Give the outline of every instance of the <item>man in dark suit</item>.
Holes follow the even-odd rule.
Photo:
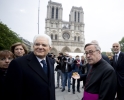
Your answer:
[[[105,55],[101,53],[103,59],[109,63],[110,64],[111,64],[109,59],[108,56]]]
[[[113,59],[114,57],[113,62],[113,66],[116,72],[117,77],[118,81],[117,79],[117,86],[118,84],[117,89],[117,100],[124,100],[124,53],[120,51],[120,44],[118,43],[114,43],[112,46],[114,54],[114,55]]]
[[[51,40],[49,36],[45,34],[40,34],[42,35],[37,35],[34,37],[33,46],[33,52],[27,55],[14,60],[10,63],[10,65],[8,69],[7,77],[5,81],[5,96],[4,96],[6,99],[4,100],[8,100],[7,99],[7,97],[12,100],[55,100],[55,93],[54,74],[54,62],[51,58],[46,56],[50,50],[51,48]]]

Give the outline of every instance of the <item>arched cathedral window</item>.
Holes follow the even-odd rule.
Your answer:
[[[53,41],[53,34],[51,34],[51,38]]]
[[[78,36],[78,41],[80,41],[80,36]]]
[[[74,41],[76,41],[76,36],[74,36]]]
[[[51,16],[52,14],[51,18],[54,18],[54,7],[52,7],[52,13]]]
[[[56,28],[58,28],[58,23],[56,23]]]
[[[75,12],[75,23],[76,21],[76,10]]]
[[[55,40],[57,40],[57,34],[55,34]]]
[[[80,20],[80,13],[78,11],[78,23]]]
[[[58,8],[56,8],[56,19],[58,19]]]

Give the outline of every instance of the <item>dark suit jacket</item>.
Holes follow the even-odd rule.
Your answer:
[[[87,64],[83,66],[84,69],[86,73],[81,74],[80,77],[80,81],[82,81],[83,79],[84,83],[83,85],[85,85],[87,75],[89,72],[91,66],[87,63]]]
[[[101,54],[103,59],[109,63],[110,64],[111,64],[109,59],[106,55],[102,54]]]
[[[32,53],[27,55],[16,59],[11,62],[9,67],[8,69],[7,76],[5,82],[6,87],[5,89],[5,93],[6,97],[12,100],[55,100],[55,93],[54,76],[54,63],[52,59],[48,57],[46,57],[46,59],[48,70],[48,74],[49,72],[48,78],[45,74],[42,67],[34,54],[35,53]],[[6,100],[8,99],[3,99]]]
[[[116,72],[119,85],[122,87],[124,87],[124,53],[122,52],[120,52],[117,63],[116,65],[115,60],[115,55],[113,61],[113,66]]]
[[[68,59],[68,62],[63,62],[67,60],[64,59],[61,61],[61,71],[62,71],[62,73],[65,73],[66,72],[66,64],[68,63],[67,68],[68,71],[67,72],[71,72],[72,71],[71,65],[73,64],[70,62],[70,58]],[[68,62],[69,62],[69,63]]]

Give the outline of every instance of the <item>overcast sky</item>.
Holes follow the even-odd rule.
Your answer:
[[[82,7],[84,12],[84,21],[85,25],[84,29],[85,39],[85,43],[91,42],[93,40],[97,40],[99,43],[101,47],[102,51],[111,51],[111,49],[110,49],[113,43],[116,42],[120,41],[124,35],[124,0],[72,0],[51,0],[62,4],[63,10],[63,20],[65,21],[69,21],[69,16],[72,6]],[[0,20],[20,36],[32,42],[33,38],[37,33],[38,35],[38,6],[39,0],[0,0]],[[45,21],[47,10],[48,0],[40,0],[40,13],[39,17],[40,33],[41,34],[45,32]]]

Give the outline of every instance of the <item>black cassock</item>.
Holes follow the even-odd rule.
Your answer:
[[[92,66],[89,71],[86,77],[86,81],[84,91],[84,100],[86,100],[87,97],[87,100],[114,100],[116,92],[117,83],[116,74],[112,66],[104,60],[102,58],[101,60]],[[93,99],[94,95],[97,98],[99,99]]]

